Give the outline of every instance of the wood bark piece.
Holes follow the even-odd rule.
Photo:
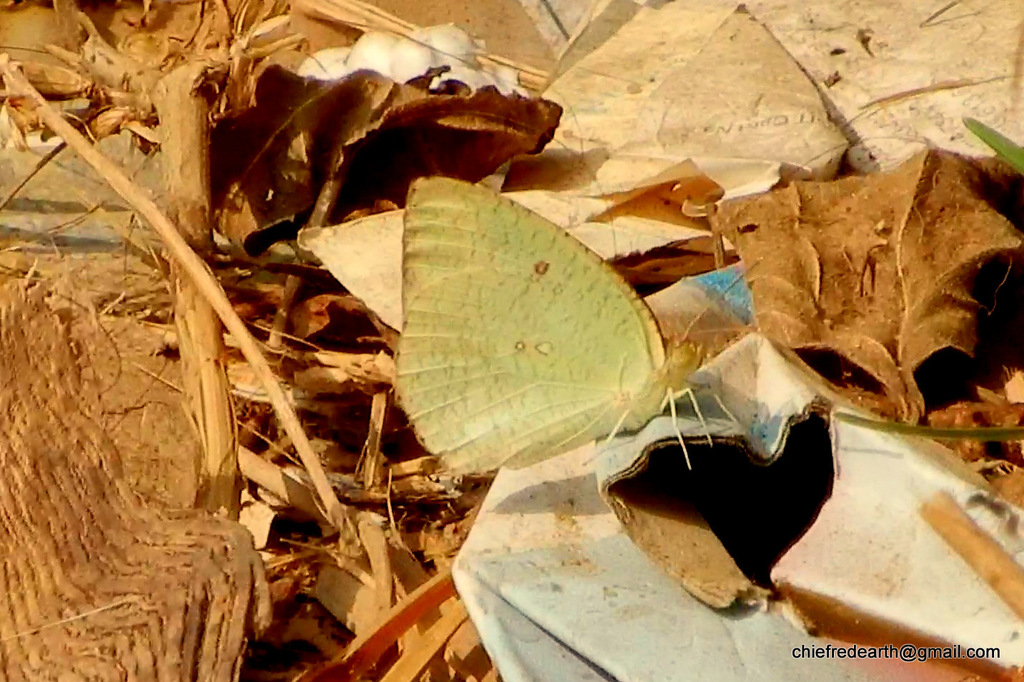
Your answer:
[[[387,465],[381,447],[381,441],[383,437],[386,416],[391,402],[389,390],[375,393],[372,400],[367,437],[363,447],[357,473],[365,488],[370,489],[378,487],[383,481],[383,474]]]
[[[948,152],[930,151],[921,153],[891,172],[865,177],[851,177],[832,182],[796,182],[772,193],[725,203],[714,219],[736,246],[748,266],[758,325],[767,336],[794,350],[828,378],[882,398],[878,410],[916,423],[925,408],[920,371],[927,360],[941,351],[954,351],[967,359],[975,354],[979,310],[994,303],[976,300],[975,281],[981,270],[998,259],[1008,259],[1021,244],[1020,232],[996,208],[1009,202],[996,196],[995,186],[1011,189],[1005,171],[975,163]],[[940,378],[948,385],[954,379],[948,375]]]
[[[8,89],[36,104],[40,117],[50,129],[61,137],[147,221],[159,235],[174,258],[198,287],[237,342],[240,350],[267,391],[268,397],[309,474],[314,487],[332,522],[342,533],[342,543],[355,535],[354,523],[337,499],[324,470],[283,390],[256,342],[207,266],[186,243],[174,226],[147,195],[126,176],[123,171],[96,149],[51,107],[14,67],[6,54],[0,54],[0,71]]]
[[[329,521],[323,514],[313,493],[300,481],[288,474],[285,470],[244,447],[239,445],[238,455],[239,469],[243,476],[266,489],[275,496],[292,507],[302,512],[319,523],[329,525]]]
[[[316,580],[313,595],[338,621],[357,636],[373,629],[380,617],[377,592],[373,583],[367,583],[339,567],[329,565],[321,567]]]
[[[146,508],[121,482],[119,455],[101,428],[94,386],[64,320],[45,306],[41,297],[10,286],[0,293],[0,458],[0,577],[0,678],[12,680],[192,680],[229,681],[237,678],[246,640],[269,623],[270,605],[262,564],[247,532],[235,523],[196,512],[165,513]]]
[[[392,571],[395,577],[396,601],[401,602],[405,597],[430,580],[430,576],[413,554],[393,536],[388,538]],[[421,615],[415,626],[399,638],[399,649],[402,654],[419,649],[425,645],[425,636],[429,630],[441,617],[441,608]],[[421,677],[422,682],[450,682],[452,678],[450,668],[442,656],[436,656]],[[441,606],[446,609],[456,607],[457,602],[450,599]]]
[[[358,525],[359,538],[366,552],[374,579],[378,616],[382,618],[392,606],[394,577],[392,572],[388,542],[383,527],[384,520],[372,512],[361,512],[359,516]]]

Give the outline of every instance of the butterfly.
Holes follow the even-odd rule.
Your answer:
[[[598,256],[564,230],[527,209],[480,186],[446,178],[434,177],[415,180],[408,195],[403,234],[403,330],[396,357],[397,396],[422,444],[455,473],[482,473],[502,466],[525,467],[603,437],[638,430],[669,406],[674,410],[674,398],[687,392],[696,411],[701,414],[685,380],[701,363],[701,348],[689,341],[665,345],[653,314],[631,286]]]

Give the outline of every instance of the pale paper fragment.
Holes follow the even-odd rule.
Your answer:
[[[657,9],[644,7],[609,40],[575,64],[544,93],[567,110],[553,146],[578,152],[604,148],[613,157],[624,153],[665,158],[678,162],[693,157],[734,158],[778,161],[805,169],[815,176],[827,176],[833,172],[847,144],[842,134],[831,124],[815,86],[766,29],[745,12],[717,2],[670,3]]]
[[[1017,0],[948,3],[911,0],[840,0],[824,3],[809,3],[792,0],[755,0],[748,5],[816,81],[821,82],[834,73],[841,79],[825,90],[851,134],[862,139],[850,161],[861,161],[862,170],[893,168],[927,146],[975,155],[989,152],[962,126],[962,117],[975,117],[1018,141],[1024,140],[1024,122],[1011,78],[1024,14],[1024,6]],[[912,94],[921,88],[933,91]]]
[[[375,312],[385,323],[395,329],[401,329],[401,266],[403,210],[395,210],[369,216],[339,225],[302,229],[297,237],[300,247],[313,252],[337,280]]]

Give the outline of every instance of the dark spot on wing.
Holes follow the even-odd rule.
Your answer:
[[[543,261],[539,261],[534,264],[534,272],[538,275],[543,275],[547,273],[550,268],[550,263]]]

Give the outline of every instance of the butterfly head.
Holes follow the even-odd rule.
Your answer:
[[[702,346],[692,341],[687,340],[670,343],[666,349],[666,360],[662,370],[663,375],[662,384],[670,388],[679,389],[686,385],[689,375],[699,368],[704,358],[704,350]]]

